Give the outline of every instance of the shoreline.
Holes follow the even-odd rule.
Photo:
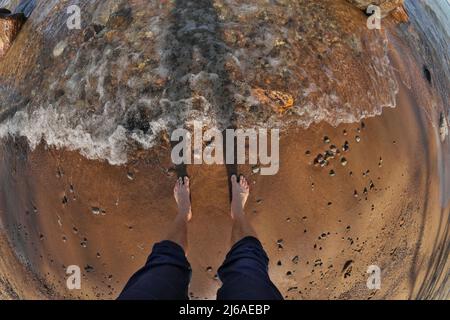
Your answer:
[[[272,278],[287,299],[401,299],[441,297],[438,289],[445,290],[445,251],[436,250],[443,244],[448,248],[448,218],[445,226],[445,214],[450,208],[441,208],[436,128],[425,104],[431,92],[417,62],[402,59],[408,52],[392,38],[390,52],[399,85],[396,108],[384,108],[382,114],[356,123],[333,126],[323,122],[313,124],[308,129],[292,128],[282,134],[280,144],[280,172],[275,176],[253,175],[251,166],[243,165],[237,168],[251,181],[251,192],[246,209],[271,260],[270,269]],[[7,279],[8,283],[0,281],[0,292],[4,290],[13,298],[93,298],[108,299],[115,298],[128,278],[144,263],[153,242],[160,241],[176,210],[171,191],[177,174],[170,160],[170,148],[163,144],[153,150],[141,152],[125,166],[112,166],[105,162],[89,160],[74,151],[56,150],[41,144],[32,152],[22,138],[1,143],[0,176],[2,182],[0,198],[0,224],[7,240],[1,236],[1,251],[9,256],[7,263],[0,264],[0,279]],[[192,201],[194,215],[189,231],[190,243],[189,258],[194,270],[190,289],[193,299],[213,298],[220,283],[214,276],[228,249],[230,228],[227,167],[218,165],[191,165],[186,168],[191,177]],[[334,145],[341,149],[349,141],[349,152],[340,151],[347,161],[344,167],[338,156],[325,168],[314,166],[314,157]],[[81,292],[69,292],[65,287],[65,267],[73,264],[80,265],[83,275]],[[383,274],[381,291],[371,291],[366,288],[367,266],[380,265]],[[434,271],[440,272],[439,282],[433,283]],[[29,263],[29,269],[25,268],[17,255]],[[19,268],[24,271],[13,275],[9,270]],[[15,244],[10,248],[3,248],[6,241]],[[328,144],[323,142],[325,135],[332,141]]]

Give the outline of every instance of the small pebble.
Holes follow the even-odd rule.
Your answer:
[[[331,145],[330,147],[330,151],[333,153],[337,153],[338,151],[337,147],[335,145]]]
[[[343,147],[342,148],[345,152],[349,150],[349,142],[347,141],[345,141]]]
[[[84,269],[85,269],[85,271],[89,273],[94,271],[94,267],[90,266],[91,265],[86,265]]]

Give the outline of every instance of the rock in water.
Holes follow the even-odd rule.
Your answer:
[[[6,54],[20,30],[26,20],[25,15],[21,13],[15,14],[6,13],[4,9],[0,14],[0,59]]]
[[[408,14],[405,9],[404,6],[399,6],[393,10],[391,14],[394,19],[398,22],[401,23],[405,23],[409,21],[409,18]]]
[[[375,5],[380,7],[381,11],[381,16],[384,17],[388,15],[392,11],[397,8],[403,5],[404,0],[347,0],[362,10],[366,10],[369,5]]]

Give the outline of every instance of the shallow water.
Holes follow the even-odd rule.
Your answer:
[[[0,88],[2,121],[0,135],[27,136],[32,149],[43,139],[50,145],[79,151],[89,159],[105,159],[112,164],[125,164],[129,153],[138,148],[151,148],[162,134],[174,128],[187,125],[193,120],[201,120],[208,126],[222,129],[231,125],[242,127],[265,126],[282,128],[292,124],[307,128],[312,123],[323,121],[336,125],[343,122],[357,122],[362,118],[380,114],[383,107],[394,107],[397,87],[387,55],[386,39],[383,32],[367,32],[358,27],[365,17],[348,3],[325,0],[320,2],[305,0],[293,3],[289,1],[268,2],[216,1],[133,2],[126,6],[123,1],[81,2],[83,13],[83,25],[88,31],[71,31],[64,27],[64,12],[51,10],[57,2],[40,2],[28,23],[33,26],[23,31],[23,41],[30,43],[38,39],[45,47],[23,47],[22,54],[33,58],[25,68],[25,62],[10,61],[24,66],[18,72],[13,65],[3,67],[1,73],[5,79]],[[17,83],[13,78],[34,79]],[[15,47],[11,55],[22,49]],[[98,25],[101,31],[91,31]]]

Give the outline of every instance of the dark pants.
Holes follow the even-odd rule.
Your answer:
[[[188,288],[192,271],[183,249],[178,244],[166,240],[154,245],[153,250],[144,267],[134,274],[128,282],[118,298],[120,300],[188,300]],[[236,243],[227,255],[225,261],[218,271],[218,275],[223,285],[218,291],[217,300],[283,300],[282,296],[270,279],[268,273],[268,264],[269,260],[259,240],[253,237],[246,237]]]

